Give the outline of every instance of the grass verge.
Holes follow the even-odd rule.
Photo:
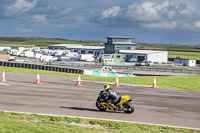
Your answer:
[[[154,133],[152,132],[159,133],[189,133],[187,132],[194,133],[200,133],[200,131],[197,130],[185,129],[174,128],[162,126],[144,125],[140,124],[126,123],[108,121],[98,120],[93,120],[78,118],[73,118],[57,116],[48,116],[32,114],[11,113],[0,111],[0,132],[2,133],[6,132],[25,133],[32,133],[36,132],[38,133],[42,132],[47,133],[52,133],[59,132],[66,133],[70,132],[75,133],[95,133],[93,132],[102,133],[134,133],[132,132],[139,133]],[[83,127],[67,124],[71,122],[88,124],[89,125],[100,125],[104,127],[103,129],[99,129],[86,127]]]
[[[157,86],[159,86],[161,88],[181,89],[187,90],[200,91],[200,75],[190,75],[186,76],[161,76],[157,77]],[[69,73],[58,72],[41,70],[31,69],[20,68],[8,67],[4,67],[0,66],[0,72],[2,72],[4,68],[6,72],[22,73],[37,74],[37,72],[40,72],[40,74],[47,75],[53,75],[71,77],[77,77],[77,74]],[[119,77],[119,83],[137,84],[146,85],[152,85],[153,83],[153,76],[150,76],[146,77]],[[104,82],[112,82],[114,83],[116,79],[114,78],[116,77],[102,77],[86,75],[81,75],[81,80],[99,81]]]

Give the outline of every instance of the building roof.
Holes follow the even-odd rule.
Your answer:
[[[119,50],[119,53],[130,53],[143,54],[153,54],[158,53],[169,52],[167,51],[160,51],[146,50]]]
[[[124,39],[134,39],[130,37],[120,36],[109,36],[105,38],[111,38]]]
[[[80,44],[59,44],[55,45],[50,45],[48,46],[53,46],[57,47],[61,46],[62,47],[66,47],[68,49],[76,48],[83,49],[103,49],[106,47],[98,46],[84,46]]]

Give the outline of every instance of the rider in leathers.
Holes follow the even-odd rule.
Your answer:
[[[104,101],[106,102],[111,106],[114,108],[115,111],[117,108],[115,105],[118,101],[120,97],[120,96],[114,89],[110,87],[110,85],[105,84],[104,87],[104,91],[106,95],[105,94]]]

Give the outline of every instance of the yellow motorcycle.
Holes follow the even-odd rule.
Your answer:
[[[117,103],[115,105],[117,108],[117,110],[116,110],[111,106],[106,102],[108,101],[104,101],[105,93],[106,92],[102,91],[99,93],[99,97],[98,95],[96,102],[96,106],[99,110],[104,111],[106,111],[108,108],[108,110],[119,111],[124,111],[125,113],[129,113],[129,114],[134,112],[134,107],[132,103],[129,103],[135,98],[129,97],[131,96],[125,95],[121,96]],[[108,100],[109,102],[109,99]]]

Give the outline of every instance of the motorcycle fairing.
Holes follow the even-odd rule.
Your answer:
[[[125,95],[123,95],[120,100],[120,102],[116,104],[117,106],[124,103],[125,102],[127,102],[130,97],[131,96]]]

